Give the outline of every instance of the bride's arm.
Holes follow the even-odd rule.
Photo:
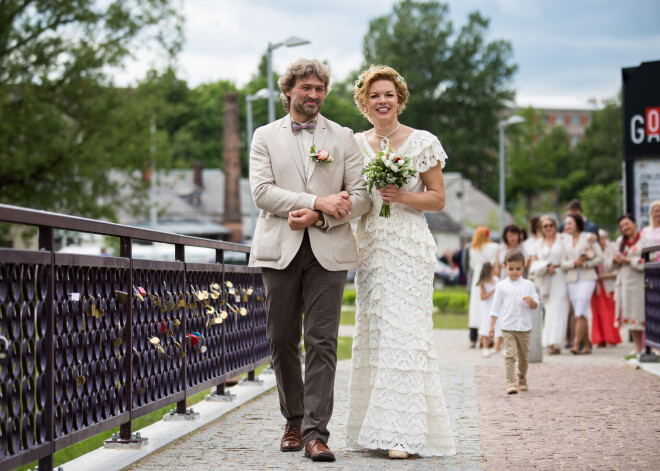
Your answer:
[[[386,188],[378,188],[384,201],[401,203],[423,211],[441,211],[445,205],[445,201],[444,180],[441,165],[436,165],[420,175],[426,187],[426,191],[419,193],[412,193],[400,190],[396,185],[390,185]]]

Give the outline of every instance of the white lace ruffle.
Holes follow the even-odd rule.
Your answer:
[[[357,276],[356,323],[353,340],[352,370],[349,391],[349,410],[347,426],[347,445],[354,449],[396,449],[423,456],[454,455],[455,448],[441,386],[437,357],[432,330],[433,273],[436,265],[436,245],[422,212],[397,204],[392,204],[391,218],[378,217],[382,201],[379,192],[375,190],[371,194],[374,204],[369,214],[361,218],[357,230],[359,265]],[[435,137],[424,131],[415,131],[399,152],[416,158],[417,169],[427,169],[444,161],[444,151]],[[413,191],[424,191],[423,184],[418,175]]]

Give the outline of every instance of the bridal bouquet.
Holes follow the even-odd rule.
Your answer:
[[[393,184],[399,187],[403,186],[416,173],[412,166],[410,158],[398,155],[388,146],[386,148],[379,151],[375,158],[371,159],[362,172],[368,185],[369,192],[371,192],[374,185],[379,188],[385,188],[389,184]],[[382,217],[390,217],[390,207],[389,202],[383,202],[379,215]]]

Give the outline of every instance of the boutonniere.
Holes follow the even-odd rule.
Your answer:
[[[309,154],[310,158],[318,164],[325,165],[329,164],[334,160],[329,151],[325,149],[321,149],[317,153],[315,145],[312,145],[310,149]]]

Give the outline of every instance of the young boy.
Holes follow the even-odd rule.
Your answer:
[[[505,267],[508,277],[497,284],[491,311],[491,320],[489,336],[493,338],[495,324],[499,316],[504,341],[506,373],[507,384],[506,389],[507,394],[514,394],[528,390],[527,377],[530,335],[532,327],[532,311],[538,308],[539,297],[532,282],[522,277],[525,264],[525,257],[522,251],[517,249],[512,249],[505,255]],[[517,358],[518,362],[518,381],[516,381],[515,368]]]

